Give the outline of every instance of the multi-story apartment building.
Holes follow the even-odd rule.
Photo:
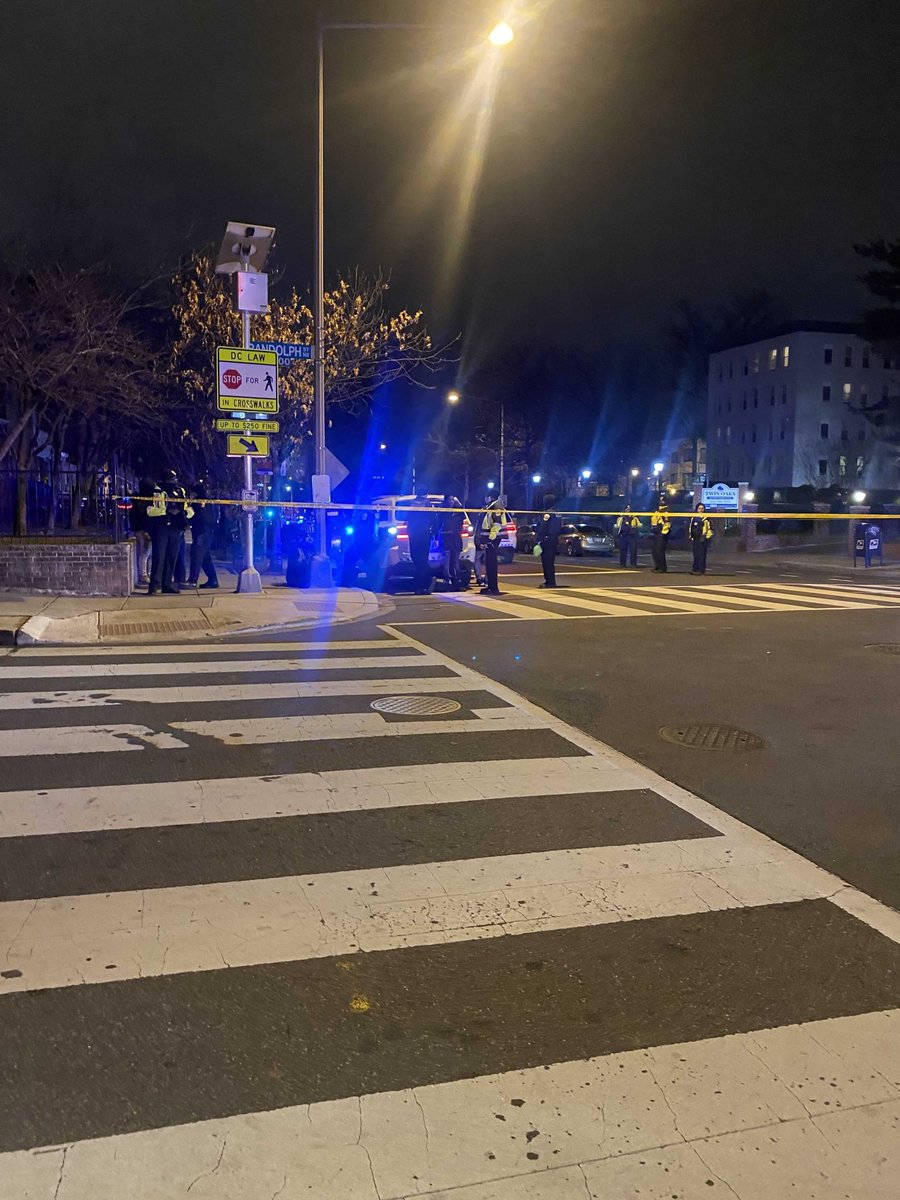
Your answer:
[[[762,340],[716,352],[710,358],[708,398],[708,470],[711,482],[747,481],[754,487],[786,488],[810,485],[818,489],[838,485],[867,490],[900,488],[900,477],[895,454],[877,435],[877,429],[863,416],[853,411],[900,391],[900,363],[877,352],[861,338],[857,325],[801,322],[784,327]]]

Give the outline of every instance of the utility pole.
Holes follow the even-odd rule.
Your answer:
[[[237,591],[241,593],[259,593],[263,590],[259,573],[254,564],[254,512],[244,511],[244,564],[238,578]],[[253,471],[253,457],[246,453],[243,457],[245,495],[254,490]],[[250,349],[250,311],[241,310],[242,328],[242,347],[246,350]],[[246,272],[254,270],[249,261],[249,247],[241,247],[241,269]]]
[[[317,27],[317,113],[316,136],[317,165],[316,169],[314,251],[314,406],[315,470],[313,500],[326,497],[330,503],[330,483],[326,469],[326,435],[324,329],[324,44],[325,27],[320,20]],[[317,550],[311,568],[311,582],[313,586],[330,587],[333,581],[327,542],[327,516],[324,508],[316,508]]]
[[[501,399],[500,410],[500,443],[499,466],[499,495],[505,498],[505,402]]]

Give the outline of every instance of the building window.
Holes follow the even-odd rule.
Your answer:
[[[847,471],[847,460],[846,455],[841,455],[839,458],[839,476],[842,478],[846,477]]]
[[[785,368],[789,367],[790,363],[790,347],[786,344],[782,349],[782,366]]]
[[[746,356],[742,358],[742,375],[747,376],[749,371],[748,360]]]
[[[843,386],[843,399],[845,403],[850,403],[852,396],[852,384],[846,382]]]
[[[773,387],[770,391],[770,406],[775,406],[775,388]]]
[[[758,374],[760,370],[760,354],[758,353],[754,355],[753,362],[753,373]]]
[[[782,419],[780,427],[780,440],[784,441],[786,437],[786,425],[787,423],[785,419]]]
[[[866,407],[868,403],[868,390],[866,386],[860,387],[859,403],[862,407]]]
[[[730,444],[731,429],[730,425],[726,426],[725,437],[726,444]]]
[[[751,442],[755,444],[757,439],[756,436],[756,426],[754,425],[751,431]]]
[[[746,391],[743,396],[743,400],[742,405],[743,410],[746,411],[748,407]]]
[[[753,407],[756,408],[758,407],[758,389],[754,388],[753,391]]]
[[[844,356],[844,367],[852,367],[853,352],[852,346],[846,346]]]
[[[828,468],[827,460],[820,459],[818,462],[818,472],[820,476],[824,477],[827,473],[827,466]]]
[[[861,478],[864,472],[864,467],[865,465],[863,456],[858,456],[856,460],[856,474],[858,479]]]
[[[778,362],[778,352],[776,347],[769,350],[768,361],[769,369],[772,370],[776,369]]]
[[[830,365],[833,360],[833,348],[827,345],[824,349],[824,361],[825,365]]]
[[[826,402],[830,401],[831,397],[831,384],[823,384],[822,389],[822,400]]]
[[[717,441],[721,441],[722,430],[721,427],[717,427],[716,434],[716,439]]]
[[[723,381],[723,366],[721,362],[717,364],[717,381]]]
[[[782,405],[787,405],[787,386],[783,384],[781,394],[781,401]]]
[[[728,378],[731,379],[733,378],[733,362],[730,361],[728,365]]]
[[[864,346],[862,353],[862,368],[870,368],[870,355],[871,351],[869,346]]]
[[[720,400],[717,406],[717,411],[720,415],[722,411],[722,404]]]
[[[820,438],[827,439],[829,435],[829,427],[828,423],[822,423],[820,427]]]
[[[841,441],[845,442],[849,441],[849,431],[845,429],[842,429],[841,434]]]

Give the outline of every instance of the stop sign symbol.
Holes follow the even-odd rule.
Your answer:
[[[225,387],[232,390],[238,389],[242,383],[242,376],[240,372],[233,368],[229,368],[222,373],[222,382]]]

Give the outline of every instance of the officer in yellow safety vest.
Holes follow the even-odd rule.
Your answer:
[[[188,505],[174,501],[174,497],[184,497],[184,490],[178,487],[176,472],[170,470],[164,474],[164,482],[155,485],[146,512],[146,520],[151,540],[151,566],[150,583],[147,594],[177,594],[180,590],[174,578],[180,548],[183,557],[183,532],[194,510]]]
[[[625,568],[629,558],[631,567],[636,568],[637,564],[638,539],[641,526],[640,519],[633,514],[631,505],[627,505],[624,511],[617,519],[614,525],[614,530],[619,539],[619,550],[620,566]]]
[[[701,575],[706,573],[706,565],[708,545],[713,536],[712,524],[706,513],[705,505],[701,503],[696,506],[695,513],[689,524],[689,536],[693,556],[692,575]]]
[[[489,495],[485,500],[486,508],[480,515],[476,525],[476,547],[483,549],[485,554],[485,566],[486,586],[481,589],[481,595],[500,595],[498,569],[499,544],[502,536],[504,510],[501,498],[492,499]]]
[[[651,515],[651,552],[654,565],[653,571],[659,573],[667,573],[666,555],[668,538],[671,530],[671,518],[665,496],[660,496],[657,511]]]

